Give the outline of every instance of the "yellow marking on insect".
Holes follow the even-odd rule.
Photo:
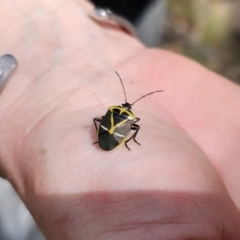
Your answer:
[[[130,120],[128,119],[134,120],[135,118],[135,117],[131,112],[124,108],[119,106],[112,106],[108,109],[111,111],[110,123],[111,121],[111,127],[108,132],[110,133],[108,134],[114,134],[115,129],[120,126],[125,124],[125,123]],[[129,115],[128,118],[119,123],[114,126],[113,111],[115,109],[121,110],[120,111],[120,115],[124,113],[125,113]]]

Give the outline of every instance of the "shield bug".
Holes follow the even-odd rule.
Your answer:
[[[96,129],[98,133],[98,141],[93,143],[94,144],[99,143],[100,148],[108,151],[113,149],[119,145],[124,142],[126,147],[130,150],[127,144],[132,138],[136,143],[140,145],[141,144],[136,141],[136,137],[141,127],[137,123],[141,118],[136,117],[131,110],[132,106],[137,102],[143,98],[154,93],[158,92],[162,92],[163,90],[154,91],[142,96],[131,104],[127,102],[126,93],[122,80],[119,74],[115,71],[122,85],[124,93],[125,99],[125,103],[122,104],[122,106],[111,106],[108,110],[106,114],[101,118],[94,118],[93,121]],[[132,136],[128,140],[127,137],[131,130],[135,131]],[[98,128],[96,121],[100,123]]]

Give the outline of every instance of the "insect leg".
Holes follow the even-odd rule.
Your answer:
[[[140,118],[136,117],[136,121],[135,119],[133,126],[136,122],[140,121]]]
[[[98,130],[98,128],[96,122],[100,122],[101,123],[104,117],[103,115],[102,119],[96,118],[93,119],[94,124],[96,129],[97,132]],[[95,142],[94,141],[93,145],[99,142],[99,141]]]
[[[131,130],[135,130],[134,134],[126,141],[125,140],[125,145],[130,151],[130,149],[127,144],[132,138],[139,146],[140,144],[140,143],[136,141],[136,137],[139,130],[140,130],[140,126],[136,124],[133,124],[131,128]],[[140,120],[139,118],[138,122]]]
[[[129,150],[131,150],[128,146],[127,144],[128,140],[127,142],[126,140],[125,145],[128,149]]]
[[[141,144],[138,142],[137,143],[136,137],[138,133],[139,129],[140,131],[140,126],[136,124],[133,124],[132,128],[131,129],[131,130],[135,130],[135,132],[132,136],[133,140],[139,145]],[[138,122],[140,120],[139,118]]]
[[[101,123],[103,119],[103,116],[102,119],[96,118],[93,119],[94,124],[96,129],[97,132],[98,130],[98,128],[96,122],[100,122]]]

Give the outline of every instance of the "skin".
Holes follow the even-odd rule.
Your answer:
[[[191,239],[231,240],[240,238],[240,221],[239,217],[240,199],[240,123],[240,87],[190,60],[163,50],[149,49],[143,46],[140,42],[113,26],[99,24],[88,16],[93,6],[82,0],[54,0],[50,1],[12,0],[1,0],[0,5],[0,55],[11,53],[18,59],[19,65],[0,97],[0,164],[2,175],[11,182],[33,215],[37,223],[49,240],[80,240],[163,239]],[[121,85],[116,75],[115,70],[119,73],[123,80],[127,93],[129,103],[151,91],[163,89],[164,93],[157,93],[142,100],[132,107],[134,114],[142,120],[138,123],[141,127],[137,139],[141,145],[129,141],[130,152],[123,144],[109,153],[92,144],[98,139],[92,119],[105,115],[109,106],[123,104],[124,98]]]

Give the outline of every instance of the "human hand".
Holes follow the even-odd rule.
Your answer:
[[[20,65],[1,95],[0,110],[0,165],[6,178],[13,184],[48,239],[207,239],[239,239],[239,205],[240,207],[238,172],[240,151],[238,147],[239,138],[240,92],[239,87],[194,63],[189,60],[164,51],[146,49],[136,40],[115,28],[105,25],[100,25],[89,18],[87,13],[92,7],[82,0],[60,1],[9,1],[5,0],[0,2],[0,15],[1,19],[0,36],[1,56],[7,51],[16,56]],[[129,143],[130,151],[123,145],[109,152],[102,151],[99,147],[91,144],[98,139],[91,119],[104,115],[109,106],[122,104],[124,100],[121,85],[113,70],[118,71],[123,80],[130,103],[144,94],[159,89],[164,89],[164,93],[157,93],[134,105],[133,110],[136,116],[141,118],[141,129],[137,137],[140,147],[133,142]]]

